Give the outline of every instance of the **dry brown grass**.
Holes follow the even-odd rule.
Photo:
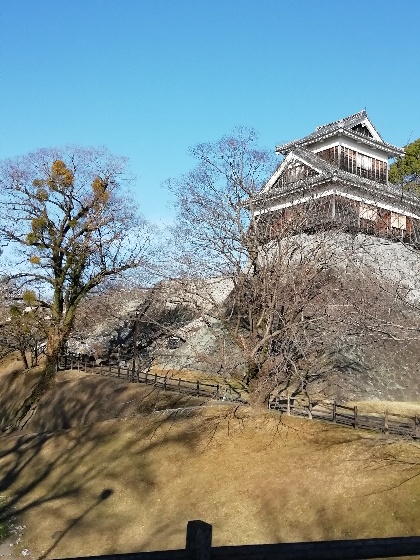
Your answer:
[[[184,547],[186,521],[199,518],[214,524],[214,545],[417,534],[420,520],[420,448],[407,443],[389,443],[365,433],[268,413],[256,413],[249,409],[218,406],[182,413],[154,413],[143,419],[114,420],[43,436],[0,438],[0,468],[12,480],[7,493],[18,497],[17,506],[22,510],[21,521],[28,527],[23,541],[35,556],[46,553],[49,558]],[[20,475],[13,481],[15,471]]]
[[[71,428],[83,424],[89,424],[105,420],[149,413],[156,410],[193,406],[199,406],[205,403],[204,399],[165,391],[140,384],[130,384],[113,378],[75,371],[59,372],[54,386],[41,399],[34,414],[25,424],[23,433],[41,433]],[[38,377],[40,368],[24,372],[20,367],[1,376],[4,389],[0,396],[0,429],[10,425],[25,397],[34,386]]]
[[[43,430],[48,426],[58,430],[40,434],[17,434],[0,437],[0,493],[13,500],[21,523],[27,526],[22,543],[34,557],[52,558],[184,547],[186,522],[190,519],[202,519],[214,525],[214,545],[407,535],[417,534],[420,521],[420,445],[404,442],[390,442],[377,435],[252,409],[225,405],[158,412],[158,408],[172,408],[177,394],[141,393],[151,389],[140,385],[119,385],[118,380],[69,372],[62,375],[56,386],[42,401],[29,431]],[[32,380],[9,372],[1,380],[17,381],[22,393]],[[73,427],[63,430],[63,416]],[[106,420],[112,412],[118,419]],[[195,398],[189,404],[200,404]]]
[[[38,367],[31,370],[24,370],[23,364],[17,355],[17,353],[13,353],[2,360],[0,370],[0,431],[13,421],[17,411],[36,383],[42,368]]]
[[[346,404],[352,407],[357,405],[359,413],[364,414],[378,414],[383,415],[386,411],[391,415],[401,415],[411,417],[420,416],[420,402],[398,402],[373,400],[371,401],[366,401],[350,402]]]

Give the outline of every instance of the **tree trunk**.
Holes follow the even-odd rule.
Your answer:
[[[38,342],[36,341],[33,346],[31,350],[31,367],[34,367],[38,365]]]
[[[54,380],[57,372],[58,359],[65,339],[65,333],[58,328],[53,327],[48,331],[46,354],[46,366],[42,377],[48,387]]]
[[[32,392],[25,400],[15,418],[14,423],[15,427],[22,429],[33,415],[39,401],[55,380],[57,369],[58,358],[66,333],[57,328],[52,327],[48,333],[47,341],[46,362],[45,368],[40,377]]]
[[[258,365],[253,361],[248,361],[246,368],[246,372],[244,378],[245,384],[249,387],[252,381],[257,378],[259,370]]]
[[[25,346],[19,346],[19,350],[24,366],[25,369],[29,369],[29,365],[26,354],[26,350]]]

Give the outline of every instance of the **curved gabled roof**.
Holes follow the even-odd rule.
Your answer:
[[[307,146],[314,143],[334,136],[339,134],[348,137],[377,149],[388,152],[388,157],[393,157],[404,154],[404,149],[385,142],[377,131],[367,115],[366,111],[363,110],[359,112],[339,120],[317,127],[315,131],[301,139],[290,142],[276,147],[276,152],[285,155],[298,146]],[[365,133],[361,132],[363,129]]]
[[[347,185],[351,185],[364,191],[374,193],[383,197],[403,201],[419,210],[420,206],[420,197],[414,193],[403,191],[398,187],[389,183],[387,184],[379,183],[371,179],[365,178],[350,172],[340,169],[338,165],[327,161],[308,149],[301,146],[294,146],[293,151],[289,152],[287,159],[289,161],[296,159],[317,171],[316,175],[301,179],[287,184],[280,187],[276,187],[277,180],[281,175],[284,169],[283,165],[276,171],[259,194],[254,199],[257,203],[275,198],[277,199],[298,191],[305,189],[312,190],[316,185],[334,181],[335,187],[339,192],[341,184],[344,189]],[[285,159],[283,163],[287,163]]]

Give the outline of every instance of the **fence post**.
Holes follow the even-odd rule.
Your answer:
[[[102,362],[100,365],[100,373],[102,376]]]
[[[388,416],[388,413],[386,409],[385,411],[384,416],[384,433],[387,435],[389,435]]]
[[[163,388],[165,391],[167,387],[167,374],[164,379]]]
[[[291,412],[291,411],[290,394],[288,390],[287,393],[287,415],[290,416]]]
[[[358,420],[357,415],[358,417],[358,407],[356,406],[354,406],[354,426],[355,430],[357,428]]]
[[[73,370],[73,356],[71,359],[70,365],[70,369]]]
[[[111,368],[112,370],[111,365],[109,362],[109,369],[108,372],[110,376],[111,374]]]
[[[212,525],[211,525],[199,520],[194,520],[192,521],[188,521],[186,536],[186,556],[188,560],[210,560],[211,556],[212,532]]]
[[[157,384],[157,375],[155,372],[154,381],[154,386],[158,385]]]
[[[220,396],[220,389],[219,384],[217,384],[216,389],[216,396],[218,400]]]
[[[333,403],[332,422],[336,422],[336,418],[337,406],[335,399]]]
[[[87,360],[85,357],[84,366],[84,371],[86,374],[87,370]]]
[[[182,379],[178,378],[178,391],[180,394],[181,390],[181,380]]]
[[[196,386],[196,391],[198,397],[199,395],[199,382],[197,379]]]

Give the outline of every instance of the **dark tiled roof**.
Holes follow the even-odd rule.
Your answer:
[[[380,183],[340,169],[336,164],[329,162],[318,156],[311,151],[301,146],[295,146],[292,153],[309,166],[319,171],[319,175],[305,178],[276,188],[272,186],[270,190],[260,194],[257,198],[261,200],[266,199],[274,198],[301,190],[309,190],[319,184],[331,181],[341,184],[352,185],[377,196],[382,193],[387,198],[398,199],[418,208],[420,208],[420,197],[412,192],[403,191],[398,187],[390,183],[386,184]]]
[[[347,128],[351,128],[362,122],[367,116],[366,109],[359,112],[325,125],[318,126],[313,134],[319,131],[329,130],[338,128],[342,127]],[[379,136],[380,136],[376,129],[375,130]]]
[[[362,123],[364,119],[368,118],[366,111],[364,110],[339,120],[317,127],[315,131],[301,139],[290,142],[276,147],[276,151],[283,154],[290,152],[295,146],[313,143],[318,140],[324,139],[334,135],[341,130],[343,134],[357,140],[362,140],[362,142],[371,146],[388,150],[391,154],[396,155],[404,153],[404,150],[391,144],[385,143],[369,119],[369,122],[379,136],[380,141],[352,130],[357,125]]]

